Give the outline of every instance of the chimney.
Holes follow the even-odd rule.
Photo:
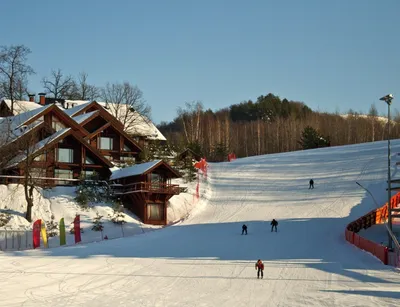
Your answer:
[[[45,103],[45,99],[46,93],[38,93],[40,99],[39,100],[39,104],[43,105],[44,107]]]
[[[30,102],[34,102],[35,100],[35,94],[28,94],[29,100]]]

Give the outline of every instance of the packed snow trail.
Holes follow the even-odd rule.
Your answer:
[[[161,230],[134,237],[72,247],[0,255],[0,290],[2,306],[239,306],[398,306],[400,297],[400,274],[370,255],[345,242],[344,231],[346,224],[374,208],[373,200],[356,185],[356,180],[369,189],[382,205],[386,199],[386,142],[373,143],[246,158],[229,163],[210,163],[207,183],[202,183],[202,189],[208,188],[209,202],[184,222]],[[254,264],[259,257],[265,263],[264,279],[257,280]],[[271,233],[270,220],[278,219],[278,232]],[[248,226],[248,235],[240,235],[243,222]],[[393,152],[400,150],[400,141],[393,141]],[[316,189],[308,190],[308,182],[313,177]]]

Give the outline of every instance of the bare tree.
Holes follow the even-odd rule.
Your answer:
[[[100,95],[99,94],[99,90],[96,86],[92,85],[87,82],[88,76],[88,74],[84,72],[81,72],[78,77],[78,79],[73,81],[73,85],[71,91],[71,92],[68,98],[70,99],[85,100],[93,100],[97,99]]]
[[[11,113],[13,113],[15,100],[21,97],[20,93],[25,91],[27,84],[27,76],[33,74],[34,70],[26,63],[27,57],[31,52],[29,48],[23,45],[9,46],[0,46],[0,77],[1,87],[4,95],[11,100]]]
[[[73,91],[74,87],[74,82],[73,78],[69,75],[65,77],[60,69],[56,70],[52,70],[50,78],[43,77],[42,84],[45,89],[47,94],[51,94],[55,99],[66,99],[70,96]]]
[[[101,89],[101,98],[106,102],[106,107],[110,112],[114,116],[122,123],[127,131],[133,131],[135,124],[143,119],[148,120],[150,119],[151,110],[150,106],[148,106],[143,98],[143,93],[137,86],[133,85],[128,82],[121,83],[107,83],[106,86]]]

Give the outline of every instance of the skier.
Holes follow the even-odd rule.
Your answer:
[[[261,273],[261,278],[263,278],[263,275],[264,265],[260,259],[259,258],[255,265],[255,269],[257,270],[257,278],[259,278]]]
[[[314,189],[314,183],[313,179],[310,179],[309,184],[309,189]]]
[[[277,227],[278,223],[274,218],[271,222],[272,228],[271,226],[271,231],[272,233],[274,228],[275,228],[275,232],[277,232]]]
[[[247,227],[244,223],[242,226],[242,236],[243,234],[247,235]]]

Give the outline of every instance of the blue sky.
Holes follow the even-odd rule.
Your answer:
[[[342,0],[330,1],[312,0],[294,1],[242,0],[153,0],[139,1],[71,0],[67,1],[39,0],[4,0],[2,4],[2,26],[0,30],[0,45],[24,44],[33,50],[28,61],[37,73],[30,78],[30,89],[37,93],[43,90],[40,80],[54,69],[61,68],[64,73],[75,75],[82,71],[88,72],[90,82],[100,86],[108,82],[130,81],[141,89],[147,102],[152,108],[152,118],[155,123],[173,120],[178,106],[184,106],[185,101],[202,101],[205,107],[214,110],[270,93],[292,100],[302,101],[315,110],[334,112],[338,110],[345,113],[349,108],[367,113],[371,103],[376,103],[379,112],[386,115],[386,107],[377,99],[390,92],[396,96],[392,106],[400,110],[400,18],[400,0]]]

